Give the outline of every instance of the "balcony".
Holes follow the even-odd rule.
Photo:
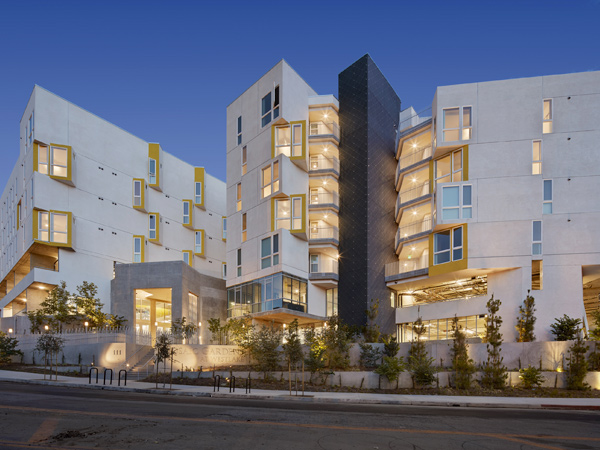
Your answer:
[[[399,253],[401,243],[417,236],[429,233],[432,229],[432,221],[431,216],[427,216],[421,220],[404,225],[398,228],[395,239],[395,244],[396,252]]]
[[[281,308],[306,313],[307,307],[306,303],[299,300],[286,298],[277,298],[279,299],[267,300],[260,302],[244,304],[230,304],[227,311],[228,315],[228,318],[242,317],[250,314],[276,310]]]
[[[334,122],[328,122],[328,123],[319,121],[321,122],[310,122],[309,131],[309,137],[324,137],[322,138],[332,137],[339,142],[340,138],[340,134],[339,125]]]
[[[400,158],[396,170],[396,175],[395,179],[397,188],[399,185],[400,179],[402,174],[404,170],[421,162],[431,159],[432,155],[432,149],[431,145],[427,145],[427,146],[411,148],[412,152],[405,154],[403,153]]]
[[[422,258],[418,259],[407,259],[401,260],[391,263],[385,264],[385,281],[387,282],[394,281],[415,276],[428,275],[428,262]]]
[[[309,174],[319,174],[317,175],[332,173],[336,178],[339,177],[340,170],[340,166],[339,159],[335,157],[326,157],[322,155],[318,155],[314,156],[310,156]]]
[[[323,288],[332,288],[336,287],[339,280],[339,264],[337,260],[332,258],[324,258],[322,254],[318,263],[318,267],[314,267],[312,263],[310,269],[309,280]]]
[[[335,245],[339,245],[339,231],[338,227],[330,226],[332,227],[312,227],[311,225],[309,233],[309,244],[322,244],[330,243]]]
[[[395,209],[395,213],[396,221],[399,222],[399,214],[403,206],[417,199],[423,198],[426,196],[430,195],[430,180],[425,181],[415,186],[411,186],[408,188],[399,192],[396,203]]]
[[[333,192],[311,193],[309,203],[309,210],[317,210],[321,209],[332,208],[339,212],[339,194],[335,191]]]

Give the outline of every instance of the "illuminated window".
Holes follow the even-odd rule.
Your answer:
[[[293,124],[285,126],[278,126],[275,130],[275,155],[283,154],[289,157],[295,157],[302,156],[303,130],[303,124]]]
[[[242,214],[241,233],[241,242],[245,242],[247,238],[247,214],[245,213]]]
[[[542,173],[542,140],[533,140],[532,143],[532,175],[538,175]]]
[[[552,180],[544,180],[543,189],[543,214],[552,214],[553,210],[552,204],[553,198],[553,184]]]
[[[463,227],[459,227],[439,232],[434,234],[434,265],[446,263],[463,259]]]
[[[272,194],[278,192],[280,188],[279,175],[279,161],[274,161],[273,163],[266,167],[262,169],[261,184],[262,182],[261,190],[262,194],[262,198],[266,198]]]
[[[543,134],[552,133],[553,129],[553,103],[552,99],[543,99]]]
[[[532,221],[532,255],[542,255],[542,221]]]
[[[338,288],[334,288],[326,290],[326,304],[327,302],[326,311],[326,317],[338,316]]]
[[[272,236],[261,240],[261,270],[269,267],[274,266],[279,264],[279,244],[278,233]]]
[[[444,141],[470,140],[472,137],[472,109],[469,105],[462,107],[443,109],[443,131]]]
[[[532,285],[531,290],[543,290],[543,260],[532,260]]]
[[[463,180],[463,161],[462,154],[463,156],[462,148],[449,154],[435,161],[435,183],[456,182]]]
[[[156,184],[157,180],[156,164],[156,160],[151,158],[149,158],[149,184]]]
[[[195,196],[194,203],[197,204],[202,204],[202,182],[195,182]]]
[[[291,205],[291,200],[279,200],[279,199],[275,201],[275,228],[277,229],[281,228],[290,230],[291,225],[291,213],[290,209]]]
[[[241,175],[245,175],[247,172],[247,146],[243,146],[241,152],[242,150],[241,161]]]
[[[64,243],[68,243],[68,215],[66,214],[50,212],[39,212],[38,221],[38,239],[45,242]]]
[[[242,207],[242,187],[241,183],[238,183],[236,189],[236,209],[237,211],[241,211]]]
[[[293,197],[292,200],[292,230],[300,230],[302,227],[302,219],[303,215],[302,206],[302,197]]]
[[[237,120],[237,145],[241,144],[242,140],[242,116],[239,116]]]
[[[39,173],[45,174],[57,177],[68,177],[68,163],[69,157],[67,148],[58,146],[49,146],[38,144],[38,167],[37,169]]]

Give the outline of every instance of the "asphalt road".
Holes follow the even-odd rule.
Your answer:
[[[576,411],[414,407],[387,405],[328,404],[293,401],[269,401],[180,397],[9,383],[0,383],[0,449],[150,449],[326,449],[392,449],[396,450],[481,449],[507,450],[512,449],[600,449],[600,413],[593,411]]]

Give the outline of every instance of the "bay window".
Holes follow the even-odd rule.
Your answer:
[[[434,246],[434,265],[446,263],[463,259],[463,226],[439,232],[434,234],[433,240]]]
[[[448,108],[443,110],[443,137],[445,142],[464,140],[470,140],[472,137],[472,106],[464,106],[460,107]]]
[[[463,152],[461,148],[435,161],[435,183],[456,182],[463,180]]]
[[[472,218],[472,185],[458,185],[456,186],[443,186],[442,191],[442,220],[449,220],[468,219]]]
[[[56,212],[46,212],[40,211],[38,214],[38,240],[51,243],[67,244],[69,240],[68,238],[69,234],[69,214]]]
[[[269,267],[279,265],[279,234],[274,234],[274,235],[261,240],[261,270]]]
[[[262,169],[261,180],[261,188],[262,198],[266,198],[272,194],[278,192],[280,188],[279,173],[279,161],[274,161],[273,163]]]

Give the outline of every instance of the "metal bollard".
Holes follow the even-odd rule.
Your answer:
[[[233,392],[235,392],[235,388],[236,378],[235,376],[231,376],[229,386],[229,391],[231,394],[232,390],[232,386],[233,388]]]
[[[221,377],[220,375],[216,375],[214,378],[213,392],[218,391],[219,391],[221,379]]]
[[[245,386],[246,390],[246,394],[251,393],[251,379],[249,376],[246,380]]]

